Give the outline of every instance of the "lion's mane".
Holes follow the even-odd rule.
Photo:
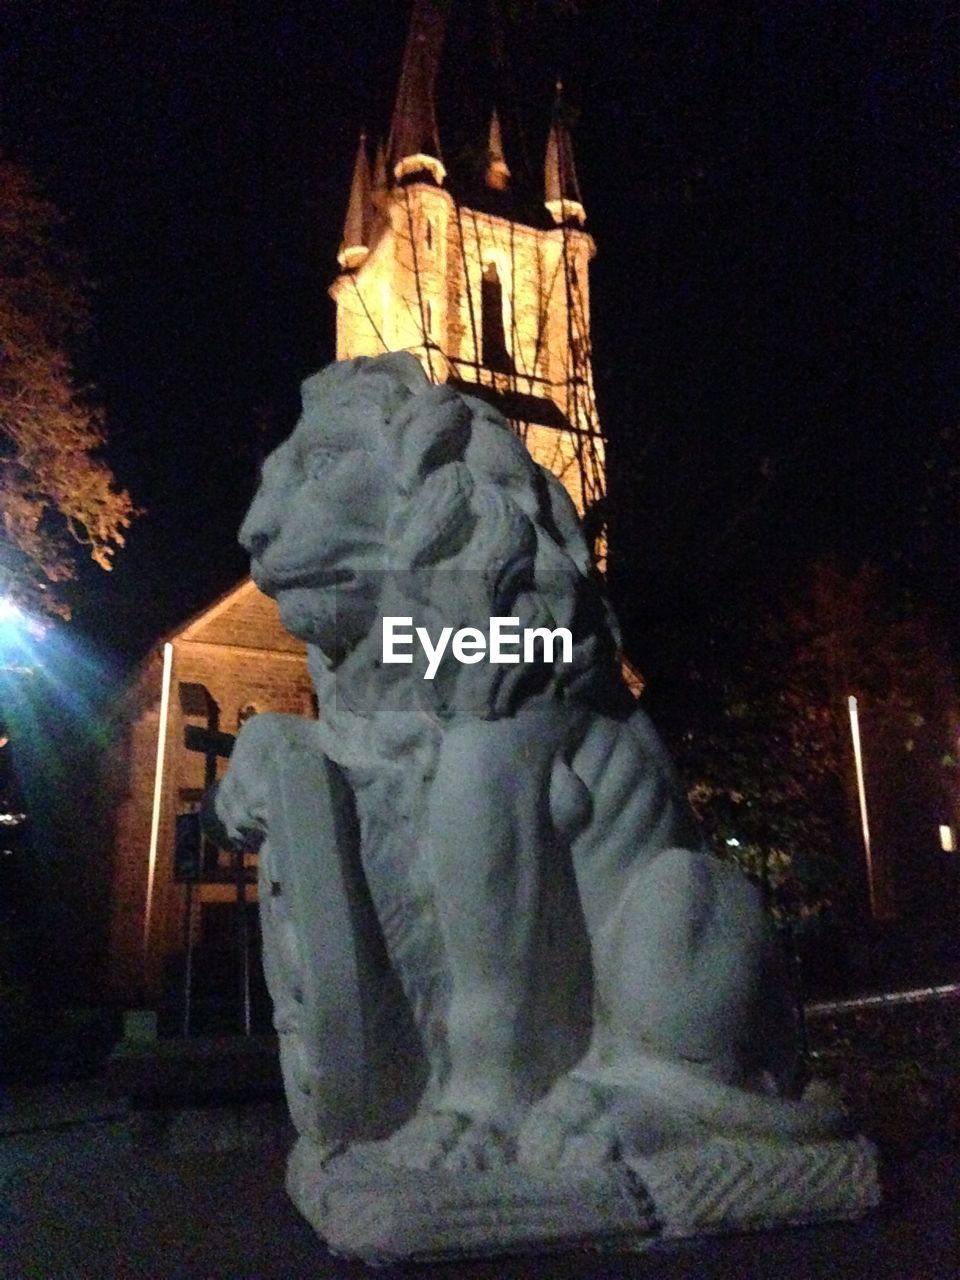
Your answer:
[[[462,665],[448,652],[433,682],[421,680],[422,670],[403,665],[379,672],[384,679],[403,682],[432,711],[444,718],[503,716],[531,694],[607,702],[620,691],[616,623],[600,587],[574,505],[560,482],[534,460],[504,417],[488,404],[449,386],[432,386],[412,354],[393,353],[375,358],[362,357],[330,366],[304,385],[304,414],[344,414],[357,431],[379,436],[376,446],[389,449],[396,483],[385,536],[386,559],[380,614],[412,617],[435,637],[443,626],[488,628],[491,616],[517,617],[520,627],[569,628],[574,640],[572,662]],[[370,636],[365,659],[350,662],[352,680],[360,678],[361,668],[378,663],[381,638]]]

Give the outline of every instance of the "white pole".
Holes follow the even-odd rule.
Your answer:
[[[872,917],[877,918],[874,873],[868,817],[859,726],[857,697],[851,695],[848,699],[852,739],[856,770],[863,841],[865,853],[869,904]]]
[[[162,683],[153,804],[149,850],[143,938],[143,953],[144,973],[146,977],[149,950],[151,919],[160,822],[165,748],[172,669],[173,645],[168,641],[164,646]]]

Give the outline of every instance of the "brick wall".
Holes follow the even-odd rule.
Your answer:
[[[251,704],[258,712],[276,711],[305,716],[313,715],[313,691],[307,674],[305,647],[284,633],[272,603],[246,582],[172,637],[173,657],[149,945],[144,959],[144,923],[160,714],[163,650],[162,643],[141,668],[127,702],[131,709],[114,761],[121,791],[116,810],[109,984],[115,997],[129,1003],[157,998],[167,958],[183,948],[185,888],[173,881],[173,844],[176,813],[185,810],[184,792],[198,792],[204,781],[204,757],[185,749],[183,740],[186,724],[206,724],[204,719],[184,713],[179,696],[181,684],[202,684],[219,709],[219,729],[236,734],[240,712]],[[224,886],[212,885],[198,888],[199,902],[223,899]],[[226,769],[226,761],[219,761],[218,776]]]

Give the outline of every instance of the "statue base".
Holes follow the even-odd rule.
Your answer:
[[[858,1219],[880,1202],[876,1149],[865,1139],[786,1144],[749,1140],[717,1139],[601,1167],[583,1166],[540,1171],[517,1165],[486,1172],[402,1171],[366,1156],[346,1153],[324,1163],[321,1150],[303,1137],[290,1154],[286,1188],[297,1207],[335,1253],[376,1263],[584,1248],[626,1251],[646,1248],[660,1240],[713,1233],[779,1228],[825,1221]]]

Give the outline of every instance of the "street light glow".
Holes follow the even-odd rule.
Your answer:
[[[26,612],[9,597],[0,595],[0,639],[8,647],[22,647],[34,640],[42,640],[47,632],[48,623],[40,618]]]
[[[6,597],[0,596],[0,625],[8,623],[13,624],[18,624],[24,621],[24,616],[19,607]]]

